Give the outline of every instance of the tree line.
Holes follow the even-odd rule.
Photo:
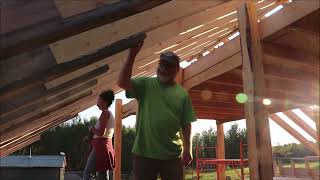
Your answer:
[[[82,140],[88,135],[88,128],[94,125],[97,120],[97,117],[92,117],[89,119],[81,119],[79,116],[73,119],[43,133],[40,140],[14,153],[16,155],[21,154],[28,155],[31,148],[31,150],[33,155],[56,155],[63,151],[66,155],[67,163],[66,171],[81,171],[84,169],[88,153],[89,153],[89,145]],[[240,155],[240,139],[242,139],[244,146],[244,157],[247,157],[247,149],[245,144],[247,143],[247,131],[244,129],[240,129],[236,123],[225,133],[225,159],[239,159]],[[134,127],[128,127],[122,126],[122,173],[130,173],[132,170],[132,158],[131,149],[134,143],[135,131]],[[290,144],[282,146],[277,146],[273,147],[273,157],[301,157],[309,155],[313,155],[313,153],[305,148],[302,144]],[[196,158],[196,147],[215,147],[217,140],[217,132],[212,128],[201,133],[196,133],[193,137],[192,141],[193,147],[193,157]],[[203,149],[198,151],[198,157],[207,158],[215,158],[215,149]],[[195,159],[190,166],[195,167]]]

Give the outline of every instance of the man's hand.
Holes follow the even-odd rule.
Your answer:
[[[89,136],[85,136],[83,140],[83,142],[90,144],[88,143],[90,143],[90,139]]]
[[[187,149],[183,151],[182,159],[182,163],[184,166],[188,166],[191,162],[193,159],[191,152],[189,149]]]
[[[142,43],[137,45],[136,47],[130,48],[129,57],[134,58],[135,58],[137,54],[138,54],[141,49],[143,45],[143,41]]]

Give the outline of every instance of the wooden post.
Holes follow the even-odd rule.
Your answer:
[[[277,160],[273,160],[273,168],[274,176],[277,177]]]
[[[283,168],[282,159],[279,159],[279,176],[282,176],[283,174]]]
[[[295,164],[294,160],[291,160],[291,173],[292,177],[295,177]]]
[[[121,148],[122,142],[122,101],[121,99],[117,99],[116,101],[115,110],[115,133],[114,137],[115,147],[115,155],[116,167],[113,174],[113,179],[116,180],[121,180],[121,152],[122,146]]]
[[[310,163],[308,159],[305,158],[306,169],[307,171],[308,176],[312,177],[312,172],[310,167]]]
[[[224,134],[224,130],[223,123],[219,123],[217,120],[217,143],[216,147],[217,147],[216,151],[216,155],[217,159],[225,159],[225,149]],[[225,166],[223,165],[217,165],[217,178],[218,180],[222,180],[226,179],[225,174]]]
[[[268,115],[265,107],[262,103],[262,98],[265,97],[265,86],[263,64],[263,55],[261,46],[257,21],[258,21],[256,11],[253,2],[247,2],[238,9],[238,19],[241,43],[241,50],[243,61],[243,77],[244,93],[248,96],[248,100],[245,104],[245,114],[248,133],[248,142],[250,177],[251,180],[269,180],[273,178],[272,157],[272,152],[269,125]]]

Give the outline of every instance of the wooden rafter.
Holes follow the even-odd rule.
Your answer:
[[[150,9],[164,3],[169,2],[169,0],[159,0],[155,1],[145,0],[137,0],[133,1],[121,1],[111,6],[106,5],[100,8],[77,15],[63,20],[59,19],[55,19],[51,21],[25,29],[22,31],[1,34],[1,42],[0,59],[2,59],[45,45],[86,31],[118,20]]]
[[[298,132],[281,119],[280,117],[275,114],[269,116],[272,120],[284,129],[291,135],[303,144],[304,144],[306,148],[307,148],[313,152],[318,155],[320,154],[316,144],[313,143],[308,140]]]

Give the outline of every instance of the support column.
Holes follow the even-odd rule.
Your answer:
[[[217,127],[217,135],[216,152],[216,157],[219,159],[225,159],[225,147],[224,134],[224,130],[223,123],[216,121]],[[217,175],[217,179],[220,180],[224,180],[226,179],[225,174],[225,165],[217,165],[217,171],[216,169]]]
[[[243,64],[243,81],[244,91],[248,98],[248,100],[245,104],[245,115],[248,134],[248,154],[250,173],[250,180],[269,180],[273,179],[272,156],[271,140],[270,135],[268,115],[265,107],[262,103],[262,100],[265,94],[265,86],[263,64],[263,55],[261,46],[257,21],[258,21],[256,11],[253,2],[247,2],[238,9],[238,19],[241,43],[241,49]]]
[[[113,179],[116,180],[121,180],[121,154],[122,146],[121,148],[122,142],[122,100],[120,99],[116,99],[115,110],[115,130],[114,139],[115,149],[114,147],[115,155],[115,161],[116,167],[113,174]]]

